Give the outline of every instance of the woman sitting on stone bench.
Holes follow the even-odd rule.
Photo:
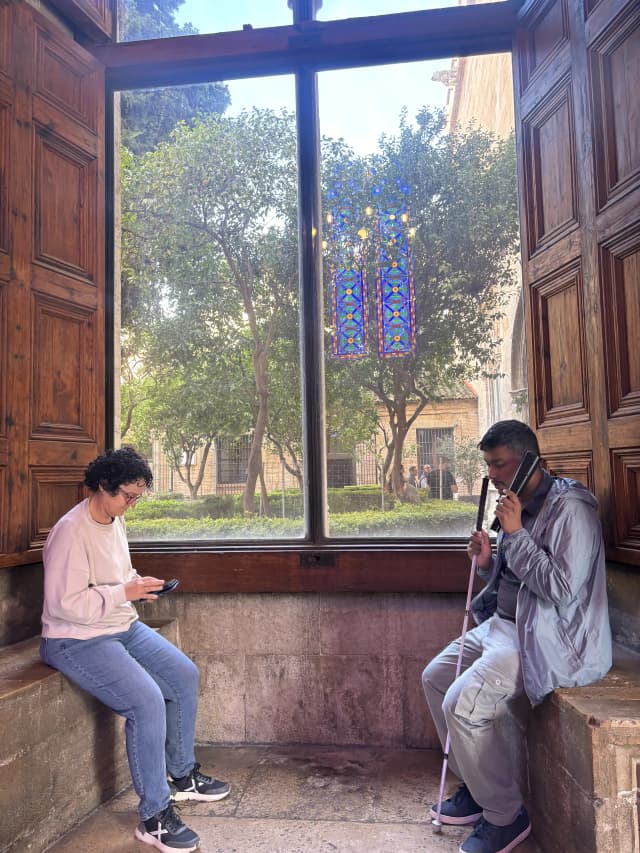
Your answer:
[[[140,798],[140,821],[134,833],[138,839],[163,851],[194,851],[199,845],[199,838],[173,811],[172,800],[214,801],[227,797],[230,786],[201,773],[195,760],[194,744],[198,691],[198,671],[192,661],[167,640],[140,621],[133,600],[155,600],[165,581],[152,577],[140,577],[132,567],[122,517],[145,493],[154,479],[146,461],[131,448],[123,448],[96,458],[87,468],[84,482],[92,494],[65,514],[51,530],[43,554],[45,586],[41,656],[44,661],[126,719],[127,756],[134,787]]]

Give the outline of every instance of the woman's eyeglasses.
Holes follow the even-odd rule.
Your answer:
[[[124,497],[127,504],[132,505],[136,503],[141,499],[145,498],[145,494],[140,494],[130,493],[119,487],[118,492]]]

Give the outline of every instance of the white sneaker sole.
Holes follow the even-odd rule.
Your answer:
[[[193,791],[171,791],[171,800],[176,802],[183,801],[193,801],[208,802],[219,801],[228,797],[232,789],[230,789],[225,792],[218,794],[203,794]]]
[[[478,813],[460,817],[452,817],[441,813],[440,818],[440,823],[444,825],[461,826],[474,824],[482,817],[483,811],[478,812]],[[438,820],[437,811],[431,807],[430,814],[430,818],[434,821]]]
[[[176,853],[176,851],[181,851],[181,853],[189,853],[196,850],[200,847],[200,841],[198,840],[194,845],[182,847],[170,846],[163,843],[159,839],[145,831],[145,832],[140,831],[140,827],[136,827],[134,834],[136,839],[146,844],[153,846],[164,853]]]
[[[519,836],[518,836],[511,842],[506,846],[495,852],[496,853],[509,853],[513,850],[528,837],[531,833],[531,823]],[[464,851],[462,845],[459,848],[459,853],[467,853]]]

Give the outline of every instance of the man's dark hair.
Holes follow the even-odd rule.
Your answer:
[[[540,452],[537,437],[528,425],[517,420],[505,420],[497,422],[488,429],[477,446],[482,451],[492,450],[500,446],[506,446],[515,453],[523,457],[528,450],[539,456]]]
[[[100,486],[106,491],[114,495],[122,485],[143,480],[148,489],[153,481],[153,476],[150,468],[146,461],[133,447],[126,446],[119,449],[108,451],[91,462],[86,469],[84,483],[92,492],[97,492]]]

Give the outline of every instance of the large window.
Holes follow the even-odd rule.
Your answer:
[[[134,444],[152,460],[157,485],[153,498],[129,512],[129,538],[140,541],[275,542],[413,541],[466,536],[473,521],[482,470],[476,443],[492,419],[515,416],[510,373],[523,357],[522,340],[513,341],[512,326],[518,310],[517,219],[512,115],[496,112],[494,91],[483,101],[489,79],[503,100],[511,95],[508,56],[498,55],[318,71],[317,88],[320,142],[316,190],[320,216],[306,245],[304,188],[313,187],[314,146],[311,142],[315,83],[298,89],[293,74],[122,92],[119,195],[121,231],[119,362],[121,366],[119,442]],[[445,455],[458,483],[458,494],[448,497],[419,483],[425,464],[436,468]]]

